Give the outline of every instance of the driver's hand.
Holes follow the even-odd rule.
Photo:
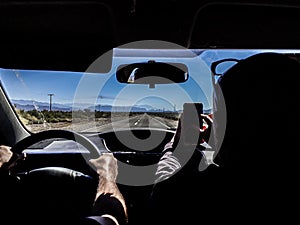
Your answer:
[[[199,135],[199,138],[197,144],[200,144],[204,142],[208,142],[209,137],[211,132],[211,129],[213,121],[210,115],[202,114],[200,115],[199,116],[199,120],[200,118],[203,122],[203,126],[202,129],[196,124],[186,124],[182,118],[180,118],[180,125],[179,129],[182,129],[183,135],[182,134],[183,139],[183,143],[188,145],[192,143],[188,142],[185,137],[187,137],[191,135]]]
[[[201,118],[202,118],[204,122],[204,126],[203,129],[200,129],[201,135],[202,140],[206,142],[210,141],[209,140],[209,139],[211,132],[212,124],[213,122],[212,115],[201,114]]]
[[[127,209],[126,205],[125,200],[119,189],[117,185],[116,180],[118,173],[117,159],[116,159],[112,153],[104,153],[96,159],[91,159],[90,162],[96,169],[96,170],[99,175],[99,182],[96,195],[96,199],[98,199],[101,195],[105,194],[109,194],[113,196],[118,199],[123,206],[125,215],[127,221]]]
[[[165,149],[165,150],[170,148],[175,147],[179,144],[180,140],[183,145],[188,145],[190,144],[185,141],[185,135],[190,135],[184,132],[193,130],[190,133],[196,134],[197,132],[199,135],[199,139],[197,143],[194,144],[200,144],[204,142],[208,142],[211,133],[212,125],[213,122],[212,115],[202,114],[201,113],[200,117],[203,121],[203,129],[201,129],[194,124],[183,124],[184,122],[182,115],[179,118],[178,126],[175,134],[170,142],[166,144]],[[181,128],[185,126],[185,130]],[[179,139],[183,138],[182,139],[182,140]]]
[[[1,168],[3,164],[8,162],[9,161],[13,154],[10,150],[11,148],[7,146],[4,145],[0,145],[0,168]]]
[[[91,159],[90,161],[93,166],[95,166],[96,170],[99,175],[100,178],[115,182],[118,174],[118,167],[116,158],[114,157],[112,153],[103,153],[101,156],[96,159]]]

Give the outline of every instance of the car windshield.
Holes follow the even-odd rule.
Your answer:
[[[111,68],[109,72],[103,73],[85,71],[81,72],[63,71],[29,70],[25,70],[14,68],[4,68],[0,70],[0,77],[1,83],[18,117],[22,123],[29,131],[34,133],[50,129],[65,129],[80,132],[102,132],[114,129],[131,128],[154,128],[176,130],[179,116],[182,111],[184,102],[202,102],[205,114],[212,114],[213,77],[210,68],[212,62],[224,59],[242,59],[265,50],[205,50],[201,49],[185,50],[164,49],[146,50],[121,49],[115,48],[113,52]],[[116,76],[119,66],[150,61],[183,64],[188,68],[188,76],[186,81],[178,83],[172,82],[152,85],[137,83],[127,84],[119,81]],[[231,61],[222,63],[216,70],[221,74],[237,62]],[[296,51],[288,50],[267,50],[277,52],[296,53]]]

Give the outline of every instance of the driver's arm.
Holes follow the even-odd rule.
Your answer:
[[[13,154],[10,150],[11,148],[7,146],[4,145],[0,145],[0,168],[1,168],[3,164],[8,162],[9,161]]]
[[[115,158],[112,153],[105,153],[96,159],[91,159],[90,161],[95,167],[99,176],[99,182],[98,186],[95,200],[92,212],[92,216],[88,218],[95,220],[101,220],[100,223],[111,224],[111,223],[116,224],[122,225],[127,224],[127,209],[124,198],[119,189],[116,183],[116,180],[118,172],[117,160]],[[107,223],[101,221],[111,221]],[[101,218],[98,217],[101,216]]]

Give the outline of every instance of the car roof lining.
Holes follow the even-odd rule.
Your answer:
[[[144,40],[159,40],[172,42],[188,48],[208,49],[300,49],[300,5],[292,1],[285,1],[292,4],[279,4],[273,5],[267,0],[257,2],[250,0],[245,4],[210,1],[168,0],[162,2],[157,0],[147,1],[116,1],[101,0],[87,1],[30,1],[20,0],[18,1],[5,1],[0,3],[0,27],[2,35],[0,39],[0,45],[2,53],[0,57],[0,68],[31,69],[71,71],[86,71],[91,64],[104,53],[111,49],[130,42]],[[260,13],[262,7],[264,14]]]
[[[300,48],[299,39],[300,41],[300,7],[287,5],[265,4],[257,4],[251,3],[247,4],[233,3],[211,3],[200,8],[195,15],[188,40],[188,48],[217,48],[260,49],[296,49]]]
[[[77,71],[85,71],[92,62],[105,52],[118,45],[118,37],[117,30],[115,25],[113,12],[109,6],[103,3],[87,2],[53,2],[41,3],[37,2],[27,3],[19,3],[15,4],[0,4],[0,27],[2,35],[0,44],[2,53],[0,63],[0,67],[5,68],[30,69],[66,70]]]

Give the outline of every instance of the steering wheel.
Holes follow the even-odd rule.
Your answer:
[[[13,156],[7,164],[6,167],[7,167],[9,171],[19,160],[24,158],[24,156],[22,152],[27,148],[34,144],[44,140],[56,138],[61,138],[74,141],[80,144],[88,150],[90,154],[90,158],[98,158],[101,154],[100,150],[98,148],[93,142],[83,135],[79,133],[73,131],[67,130],[46,130],[38,133],[35,133],[26,137],[18,142],[13,146],[12,145],[11,151],[13,152]]]
[[[15,144],[11,149],[14,157],[8,163],[10,174],[13,176],[21,176],[20,179],[21,190],[27,194],[22,197],[20,203],[21,207],[24,212],[24,218],[28,218],[30,222],[32,217],[31,213],[34,212],[34,217],[37,217],[37,221],[44,215],[46,216],[42,219],[49,217],[49,212],[53,213],[50,217],[60,218],[64,216],[68,217],[68,215],[78,215],[88,211],[94,200],[98,181],[94,177],[75,170],[63,167],[44,167],[32,169],[21,174],[14,171],[18,166],[18,160],[23,158],[19,156],[24,156],[23,151],[27,148],[34,144],[47,139],[60,138],[74,141],[80,144],[90,152],[89,157],[94,158],[100,157],[101,153],[96,145],[86,137],[73,131],[65,130],[47,130],[26,137]],[[27,209],[26,205],[30,202],[31,208]],[[93,166],[90,162],[88,166],[93,167]],[[24,159],[26,162],[26,156]]]

